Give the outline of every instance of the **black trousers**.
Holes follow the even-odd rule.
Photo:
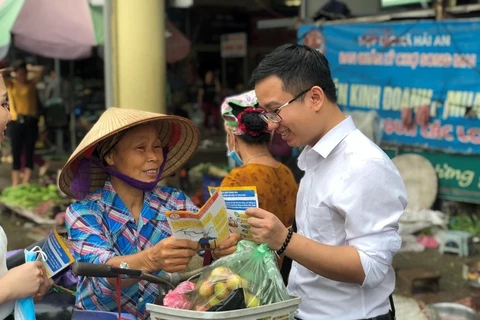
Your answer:
[[[31,169],[34,167],[34,157],[35,145],[38,138],[38,119],[34,117],[19,116],[17,120],[10,123],[9,126],[11,126],[10,131],[11,146],[13,161],[13,170],[21,170],[21,161],[22,153],[25,152],[25,167]]]

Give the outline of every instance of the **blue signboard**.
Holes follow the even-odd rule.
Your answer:
[[[383,120],[383,142],[400,145],[414,146],[467,154],[480,154],[480,63],[477,58],[480,53],[480,20],[431,21],[409,21],[368,24],[331,25],[319,27],[312,25],[302,25],[298,32],[299,42],[318,49],[325,54],[329,61],[338,92],[338,103],[344,110],[353,111],[359,110],[368,111],[375,110]],[[416,115],[422,112],[430,117],[428,122],[415,121]],[[404,125],[409,122],[402,121],[402,113],[404,117],[412,116],[413,120],[409,125]]]

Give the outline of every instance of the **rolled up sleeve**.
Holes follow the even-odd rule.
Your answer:
[[[407,196],[403,180],[393,164],[385,159],[367,160],[355,164],[354,173],[344,180],[341,192],[337,192],[335,202],[337,209],[345,218],[346,244],[355,247],[358,251],[365,276],[362,287],[369,288],[376,288],[383,282],[392,262],[394,256],[401,247],[401,238],[398,232],[398,220],[403,213],[407,204]]]
[[[81,262],[100,264],[105,264],[107,261],[116,256],[112,244],[107,238],[105,233],[102,229],[102,220],[100,215],[90,206],[86,203],[79,202],[71,205],[66,212],[66,225],[69,238],[76,261]],[[104,294],[108,295],[112,293],[114,289],[105,278],[94,278],[88,278],[95,290],[99,290]]]

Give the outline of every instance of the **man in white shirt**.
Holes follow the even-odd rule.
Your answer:
[[[265,243],[279,254],[284,254],[293,260],[288,286],[289,294],[302,297],[297,317],[304,320],[365,319],[388,320],[394,318],[390,310],[389,297],[395,288],[395,275],[391,265],[393,257],[401,246],[401,239],[398,233],[398,221],[407,204],[407,195],[403,181],[396,168],[386,154],[358,130],[350,117],[345,117],[336,103],[336,90],[326,58],[319,52],[306,46],[288,44],[278,48],[265,57],[253,73],[252,78],[259,104],[265,111],[262,117],[292,147],[306,146],[299,158],[298,165],[305,173],[301,182],[297,198],[296,217],[297,233],[285,228],[275,215],[262,209],[251,209],[247,211],[255,242]]]

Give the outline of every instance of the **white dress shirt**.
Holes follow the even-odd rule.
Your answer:
[[[3,277],[7,271],[6,261],[7,245],[7,238],[5,233],[2,227],[0,227],[0,277]],[[9,316],[9,315],[13,313],[15,301],[10,301],[0,305],[0,320],[2,320]]]
[[[305,174],[301,182],[297,198],[296,221],[299,234],[323,244],[335,246],[352,246],[358,250],[365,275],[365,279],[362,285],[338,282],[325,278],[294,262],[290,273],[288,288],[289,293],[302,298],[297,317],[304,320],[364,319],[388,313],[389,307],[389,295],[393,292],[395,284],[395,275],[391,265],[394,254],[401,248],[401,238],[398,233],[398,221],[407,204],[407,194],[402,178],[393,163],[384,152],[356,128],[352,120],[349,116],[325,135],[313,148],[307,147],[299,157],[298,164]]]

